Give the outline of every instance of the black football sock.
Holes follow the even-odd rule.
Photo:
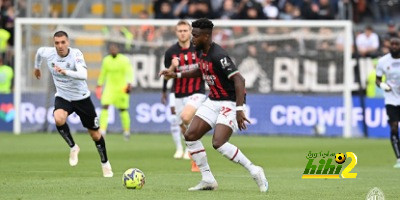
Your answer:
[[[75,143],[70,132],[70,131],[69,127],[67,123],[63,124],[65,125],[60,126],[56,126],[58,131],[60,134],[71,148],[76,145],[75,144]]]
[[[391,133],[391,141],[393,149],[398,160],[399,158],[400,160],[400,146],[399,135],[398,131],[393,132],[392,130]]]
[[[102,163],[106,163],[108,160],[106,150],[105,141],[102,135],[100,139],[101,140],[95,141],[95,144],[99,153],[100,157]]]

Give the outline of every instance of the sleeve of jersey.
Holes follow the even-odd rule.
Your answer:
[[[134,78],[134,74],[133,69],[131,65],[128,57],[126,57],[125,62],[126,73],[126,77],[127,83],[132,84],[133,84]]]
[[[68,70],[66,71],[66,75],[71,77],[74,78],[84,80],[88,79],[87,78],[87,68],[84,60],[83,55],[81,51],[77,50],[77,51],[73,53],[75,53],[75,67],[76,71]]]
[[[105,77],[107,72],[105,64],[105,61],[107,57],[105,57],[102,62],[101,70],[97,83],[98,86],[102,86],[104,83]]]
[[[169,50],[167,50],[164,57],[164,64],[165,68],[169,68],[171,64],[172,58],[172,56]]]
[[[45,57],[46,47],[40,47],[37,51],[36,56],[35,54],[35,58],[34,65],[35,69],[40,69],[41,64],[43,60],[43,57]]]
[[[382,60],[381,58],[378,62],[377,66],[376,67],[376,76],[381,77],[383,76],[384,72],[383,71],[383,67]]]
[[[224,73],[227,77],[229,79],[236,74],[239,73],[239,72],[235,65],[229,56],[225,54],[221,54],[221,55],[216,56],[216,62],[221,68]]]

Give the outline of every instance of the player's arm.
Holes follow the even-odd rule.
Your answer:
[[[44,55],[46,48],[44,47],[40,47],[37,51],[35,56],[34,67],[35,68],[34,71],[34,76],[38,79],[42,78],[41,77],[41,74],[40,67],[43,60]]]
[[[245,80],[239,72],[235,65],[231,59],[226,53],[223,53],[213,58],[218,60],[213,60],[213,62],[218,64],[221,68],[227,77],[229,79],[233,81],[234,82],[236,101],[236,119],[238,124],[239,130],[243,130],[247,128],[245,121],[246,122],[250,123],[250,121],[246,118],[243,105],[244,105],[245,93]]]
[[[106,58],[103,58],[102,65],[101,64],[101,69],[98,80],[97,79],[97,84],[95,92],[96,97],[99,99],[101,99],[102,93],[102,86],[104,85],[106,74],[107,76],[107,70],[106,61],[105,63]]]
[[[168,68],[168,70],[171,66],[172,60],[172,56],[169,50],[168,49],[165,53],[164,58],[164,64],[165,68]],[[164,104],[166,104],[167,100],[167,87],[168,79],[164,79],[163,84],[162,93],[161,102]],[[174,71],[175,71],[175,69],[171,70]]]
[[[71,52],[75,54],[74,61],[75,70],[70,70],[62,69],[57,66],[54,67],[55,71],[64,75],[67,76],[77,79],[82,80],[87,80],[87,68],[82,52],[79,50],[75,50],[77,51]]]
[[[384,73],[383,71],[383,67],[382,60],[380,60],[379,59],[378,64],[376,68],[376,85],[385,91],[391,91],[391,87],[386,83],[382,81],[382,77]]]
[[[200,69],[199,68],[184,72],[178,72],[178,73],[171,71],[167,69],[163,70],[159,73],[159,77],[160,76],[164,75],[164,77],[167,81],[168,80],[172,78],[192,78],[201,77],[202,75],[202,73]]]
[[[133,69],[131,65],[128,57],[124,57],[126,58],[125,61],[125,65],[124,63],[126,75],[126,84],[127,84],[125,92],[128,93],[132,92],[131,91],[134,79],[134,74]]]

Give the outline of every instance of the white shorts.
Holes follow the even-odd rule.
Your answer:
[[[195,115],[199,117],[205,121],[213,128],[214,128],[216,124],[221,124],[225,125],[229,127],[235,132],[238,128],[237,122],[236,119],[236,102],[230,101],[219,101],[211,100],[208,98],[197,111]]]
[[[175,97],[175,109],[177,116],[181,116],[180,115],[186,105],[190,105],[194,107],[196,109],[198,109],[206,99],[207,97],[205,94],[197,93],[191,95],[186,97],[180,98]]]
[[[169,93],[169,101],[168,99],[169,103],[169,107],[172,108],[170,107],[175,107],[175,94],[173,93]]]

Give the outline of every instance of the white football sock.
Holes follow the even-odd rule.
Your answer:
[[[202,175],[202,180],[208,182],[212,182],[216,181],[212,173],[208,164],[207,157],[204,146],[202,145],[201,141],[197,140],[198,141],[186,141],[187,148],[189,151],[193,159],[199,168]]]
[[[228,142],[227,142],[217,149],[218,153],[219,152],[224,156],[232,161],[236,163],[238,163],[244,167],[252,174],[254,174],[257,170],[256,166],[252,164],[252,162],[234,145]]]
[[[173,140],[175,144],[176,148],[176,150],[183,150],[183,147],[181,141],[181,130],[179,125],[177,121],[177,116],[175,115],[171,115],[171,121],[170,128]]]

